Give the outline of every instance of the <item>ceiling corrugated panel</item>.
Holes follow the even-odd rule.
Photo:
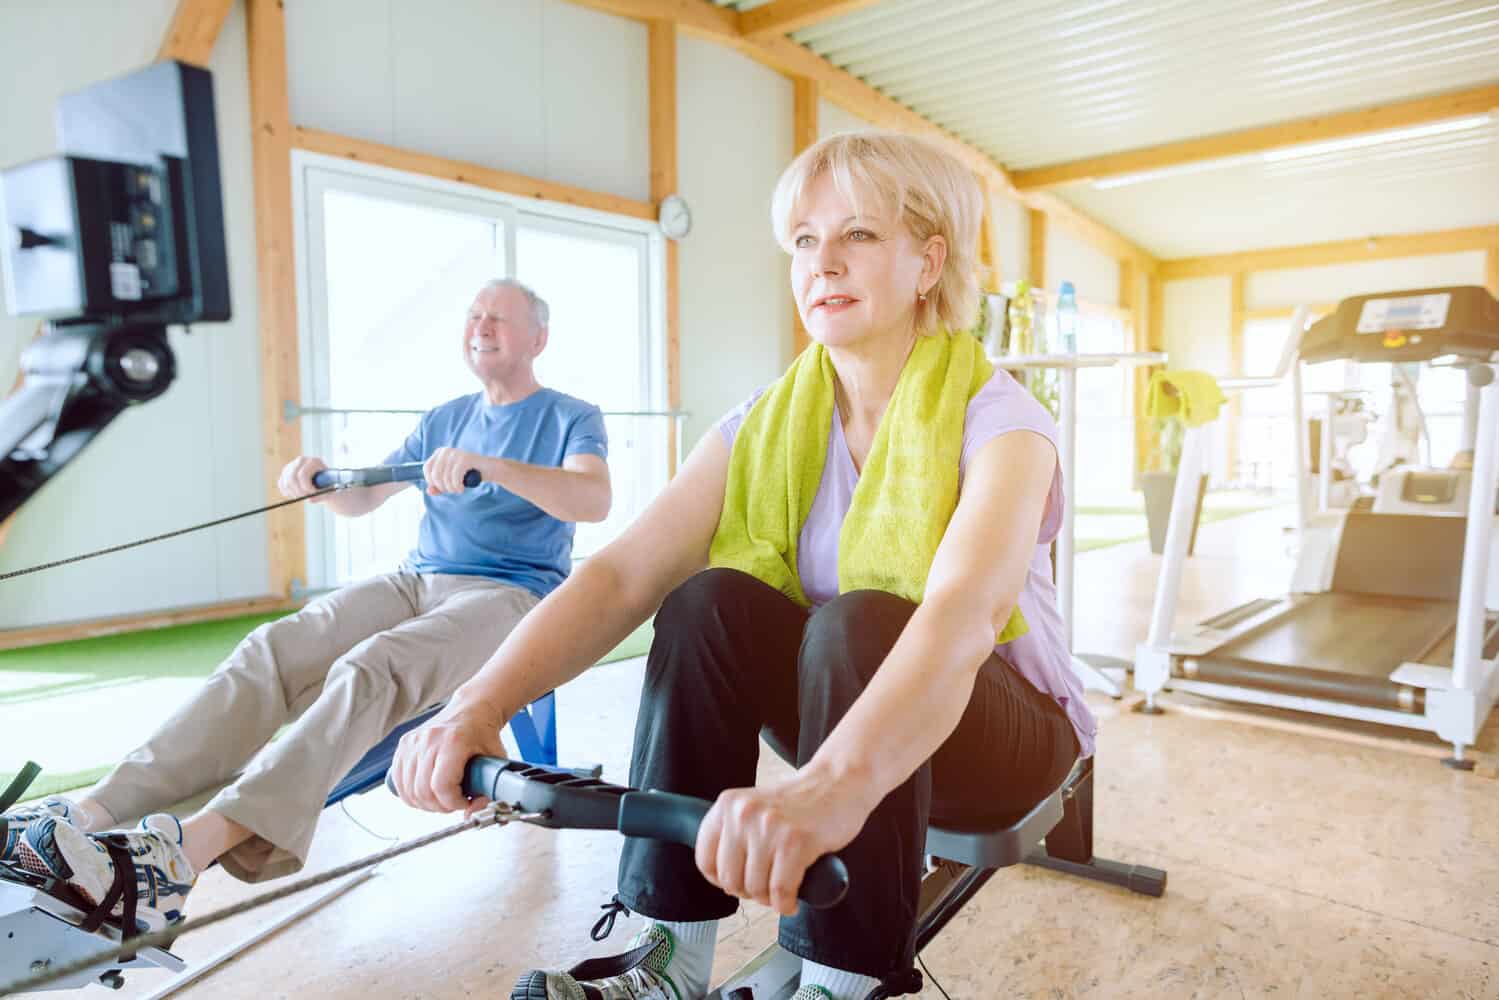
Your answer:
[[[886,0],[805,29],[792,38],[1013,168],[1028,168],[1499,82],[1499,0],[1070,0]],[[1281,162],[1238,162],[1107,191],[1076,184],[1057,193],[1156,253],[1175,255],[1337,239],[1362,233],[1407,231],[1499,222],[1499,147],[1490,128]],[[726,6],[749,10],[764,0],[716,0]]]
[[[1412,0],[1240,2],[1101,0],[1089,3],[1059,3],[1042,0],[888,0],[871,8],[803,30],[794,36],[822,56],[1018,168],[1155,144],[1481,83],[1499,77],[1499,3],[1470,0]]]
[[[1259,160],[1218,169],[1168,176],[1104,190],[1085,184],[1061,189],[1067,200],[1102,222],[1133,237],[1162,257],[1179,257],[1499,223],[1499,122],[1481,128],[1275,162]]]

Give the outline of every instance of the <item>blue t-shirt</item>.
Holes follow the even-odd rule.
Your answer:
[[[543,598],[561,583],[570,570],[575,525],[552,517],[527,500],[494,483],[485,482],[460,494],[428,495],[423,487],[424,512],[417,546],[402,566],[412,572],[483,576],[522,587]],[[599,407],[545,387],[516,403],[491,406],[482,392],[454,399],[427,412],[404,444],[386,459],[387,464],[424,461],[442,446],[543,466],[560,467],[571,454],[591,454],[607,459],[607,434]]]

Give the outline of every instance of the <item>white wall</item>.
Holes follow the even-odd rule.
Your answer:
[[[683,194],[693,206],[694,230],[680,246],[682,406],[693,414],[685,429],[685,442],[694,443],[728,410],[782,373],[791,354],[793,302],[789,288],[789,260],[773,239],[769,207],[774,186],[792,157],[792,85],[788,79],[720,45],[682,36],[678,49],[679,182]]]
[[[992,193],[991,198],[992,225],[998,226],[1001,282],[1013,282],[1029,278],[1029,216],[1027,207],[1013,198],[1001,193]]]
[[[119,418],[21,511],[0,556],[0,570],[14,569],[172,529],[263,503],[250,133],[244,18],[236,7],[212,56],[228,241],[233,320],[200,327],[190,336],[174,330],[171,338],[179,360],[177,381],[164,396]],[[56,153],[53,112],[57,96],[153,62],[176,4],[174,0],[139,0],[128,5],[89,0],[45,4],[0,4],[0,74],[5,128],[0,130],[0,166]],[[262,595],[268,588],[265,525],[252,520],[0,585],[0,628],[120,615]],[[10,390],[20,350],[37,321],[0,315],[0,393]]]
[[[866,120],[825,99],[820,98],[818,102],[818,134],[820,139],[839,133],[863,130],[876,127]]]
[[[1292,270],[1267,271],[1246,276],[1245,293],[1246,308],[1267,308],[1319,302],[1331,303],[1350,296],[1396,290],[1462,284],[1484,285],[1485,256],[1483,250],[1463,253],[1374,261]]]
[[[1073,283],[1077,297],[1088,302],[1103,305],[1119,305],[1119,264],[1114,258],[1081,241],[1059,226],[1051,225],[1048,229],[1046,251],[1046,287],[1054,292],[1065,279]]]
[[[648,39],[645,25],[557,0],[449,0],[430,7],[398,0],[319,0],[286,5],[289,100],[294,124],[641,200],[649,199]]]

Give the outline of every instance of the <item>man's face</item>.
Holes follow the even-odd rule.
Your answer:
[[[481,290],[470,307],[464,324],[463,356],[470,370],[484,382],[503,379],[528,369],[545,344],[545,334],[534,327],[530,307],[525,295],[515,288],[500,287]]]

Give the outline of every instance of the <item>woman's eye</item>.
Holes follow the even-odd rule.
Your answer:
[[[871,240],[875,238],[874,234],[866,230],[859,229],[850,231],[849,238],[856,241],[864,241]]]
[[[814,241],[810,235],[800,235],[794,241],[795,248],[808,248],[812,246]]]

